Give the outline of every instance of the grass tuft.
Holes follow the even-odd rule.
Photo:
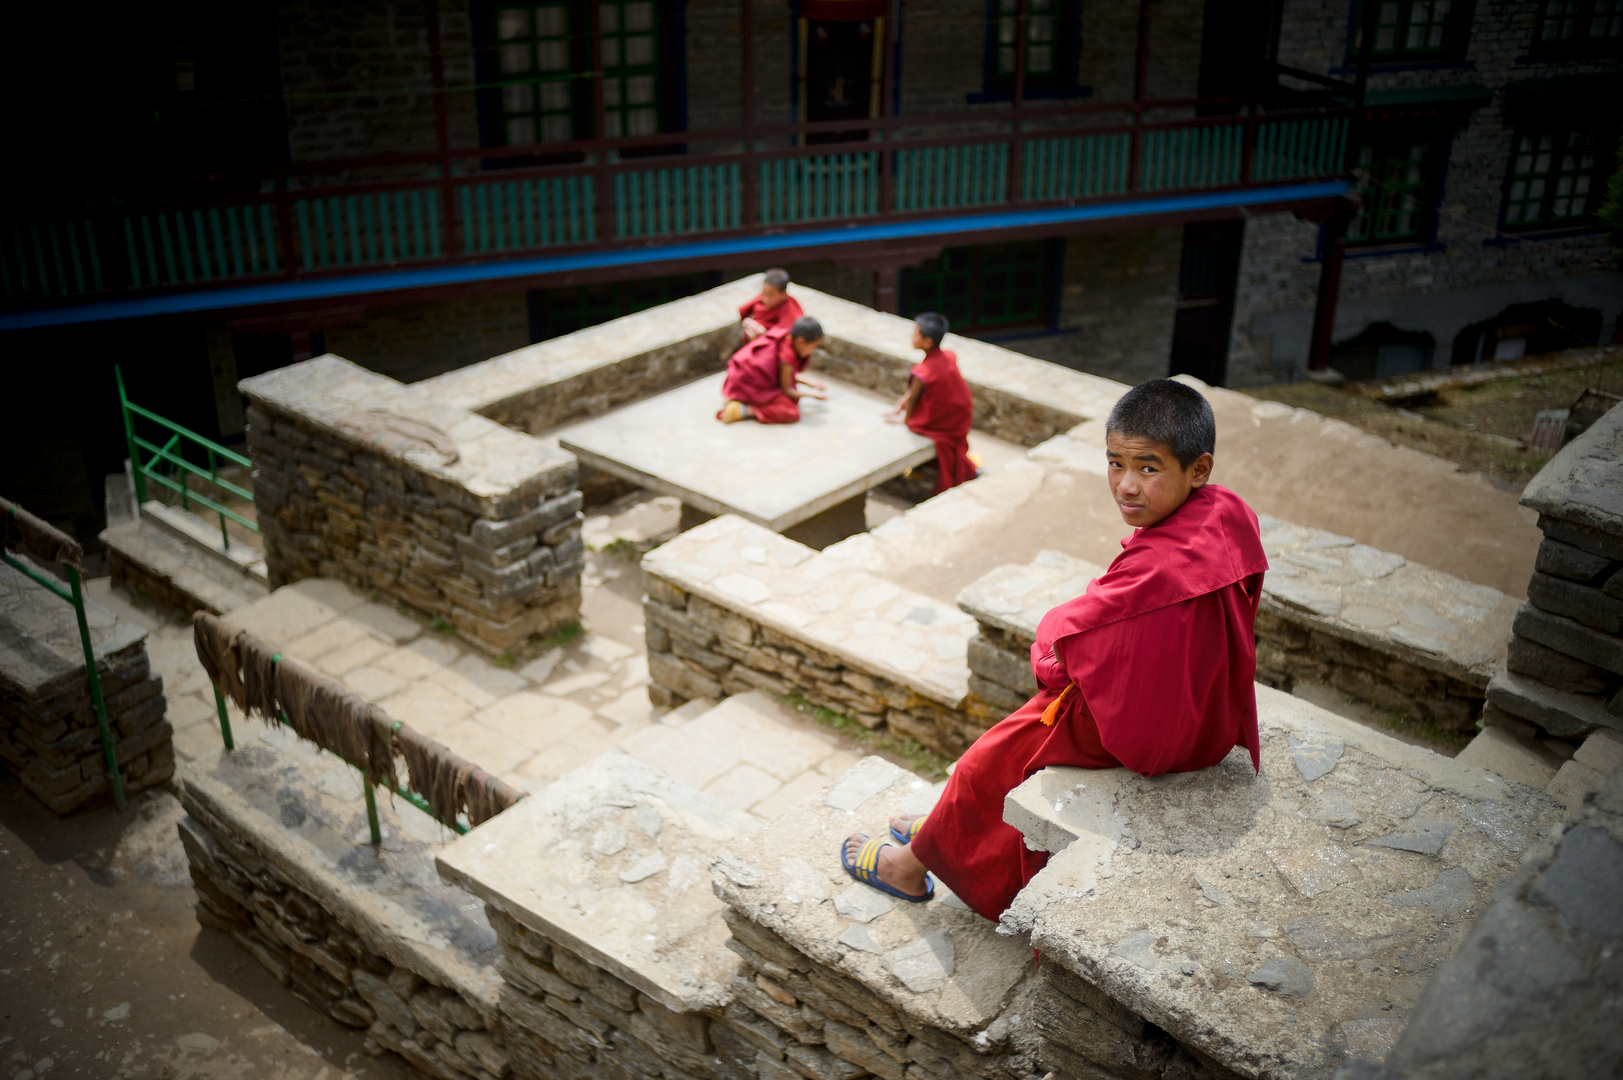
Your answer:
[[[532,639],[538,652],[543,652],[569,644],[583,636],[586,631],[582,623],[576,621],[542,637],[538,640]]]
[[[823,725],[843,733],[877,754],[904,766],[919,776],[934,781],[945,780],[951,760],[924,746],[915,739],[900,737],[888,731],[872,730],[843,714],[810,702],[798,690],[781,699],[783,703]]]
[[[428,623],[428,628],[433,632],[449,636],[455,634],[455,626],[442,616],[435,615]]]
[[[614,558],[630,562],[640,562],[644,553],[640,545],[624,537],[619,537],[595,550],[599,553]]]

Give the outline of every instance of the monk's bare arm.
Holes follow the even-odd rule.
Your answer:
[[[809,397],[820,400],[826,400],[825,395],[817,391],[824,388],[820,384],[810,380],[799,379],[792,365],[780,362],[779,369],[780,390],[792,400],[799,400],[804,397]],[[800,389],[797,385],[797,380],[815,388],[811,390]]]
[[[893,410],[884,417],[888,422],[901,423],[910,418],[924,389],[924,383],[915,376],[910,375],[908,389],[897,402]]]

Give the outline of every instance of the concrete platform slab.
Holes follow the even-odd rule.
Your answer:
[[[721,403],[723,375],[719,373],[610,414],[557,432],[560,446],[576,454],[582,462],[653,491],[680,498],[684,505],[707,515],[737,514],[780,533],[834,508],[935,455],[932,443],[899,425],[885,424],[879,416],[891,402],[854,386],[831,381],[828,402],[802,401],[802,421],[792,425],[764,425],[751,422],[723,425],[713,418]]]

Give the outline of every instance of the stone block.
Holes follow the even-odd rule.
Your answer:
[[[1511,671],[1577,694],[1606,695],[1623,681],[1619,676],[1517,635],[1508,642],[1507,667]]]
[[[1571,811],[1577,811],[1582,805],[1586,796],[1600,789],[1607,777],[1598,769],[1574,759],[1563,764],[1546,789],[1547,793],[1559,800]]]
[[[1623,539],[1600,529],[1541,514],[1537,525],[1545,536],[1610,561],[1623,561]]]
[[[531,536],[570,517],[580,510],[583,499],[577,490],[544,501],[534,508],[504,520],[479,519],[473,522],[470,533],[470,540],[478,546],[489,549],[499,549],[511,544],[523,537]]]
[[[1514,633],[1615,675],[1623,675],[1623,638],[1597,631],[1565,617],[1545,612],[1530,604],[1522,604],[1518,610],[1513,625]]]
[[[1581,737],[1598,728],[1623,726],[1619,718],[1608,713],[1606,698],[1566,693],[1538,681],[1507,671],[1498,671],[1489,683],[1487,700],[1502,710],[1535,724],[1551,735],[1563,738]]]
[[[669,653],[655,653],[648,656],[651,685],[660,687],[685,699],[706,698],[714,700],[725,696],[721,683],[702,674]]]
[[[1585,739],[1574,755],[1574,760],[1598,770],[1602,774],[1609,775],[1623,769],[1623,732],[1604,729],[1595,732]]]
[[[1500,727],[1485,727],[1456,757],[1456,761],[1490,770],[1504,777],[1540,790],[1544,789],[1556,775],[1556,767],[1547,761],[1531,742],[1520,739]]]
[[[1546,536],[1539,548],[1535,565],[1537,571],[1586,583],[1591,582],[1615,564],[1613,560],[1592,553]]]
[[[1623,600],[1608,596],[1598,588],[1535,571],[1528,584],[1528,598],[1531,603],[1544,611],[1569,617],[1585,625],[1614,635],[1623,630]]]
[[[983,634],[969,640],[967,654],[968,664],[973,676],[999,685],[1027,698],[1037,693],[1038,685],[1035,677],[1032,673],[1029,655],[1022,656],[1006,650],[987,640]]]

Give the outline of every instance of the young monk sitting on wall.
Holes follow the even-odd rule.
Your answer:
[[[750,418],[766,424],[794,423],[800,419],[798,400],[803,397],[825,399],[826,385],[801,374],[824,334],[820,325],[813,317],[801,316],[789,327],[779,326],[765,332],[743,346],[729,359],[723,390],[725,404],[716,417],[727,424]]]
[[[938,313],[927,312],[916,317],[912,347],[925,352],[924,359],[910,370],[907,389],[892,411],[883,416],[888,423],[905,423],[909,429],[934,441],[937,449],[938,476],[934,492],[938,494],[976,477],[979,471],[968,450],[968,438],[973,416],[973,400],[967,383],[958,370],[955,354],[940,347],[948,328],[947,319]]]
[[[786,292],[791,281],[788,272],[778,267],[765,271],[761,293],[740,307],[739,311],[745,342],[751,341],[767,331],[780,326],[789,327],[804,314],[802,306]]]
[[[1106,423],[1109,488],[1125,521],[1136,529],[1106,572],[1079,597],[1050,611],[1039,624],[1031,664],[1041,689],[1030,701],[981,736],[960,759],[936,807],[926,818],[892,820],[893,846],[856,833],[845,844],[841,858],[852,877],[907,900],[922,901],[933,895],[932,871],[972,909],[995,921],[1048,859],[1046,853],[1026,850],[1020,832],[1003,822],[1004,795],[1034,773],[1053,764],[1099,769],[1122,766],[1146,776],[1207,768],[1241,745],[1259,767],[1259,744],[1253,682],[1255,671],[1254,625],[1266,563],[1255,515],[1236,494],[1210,483],[1216,426],[1211,408],[1199,392],[1169,379],[1140,384],[1121,398]]]

